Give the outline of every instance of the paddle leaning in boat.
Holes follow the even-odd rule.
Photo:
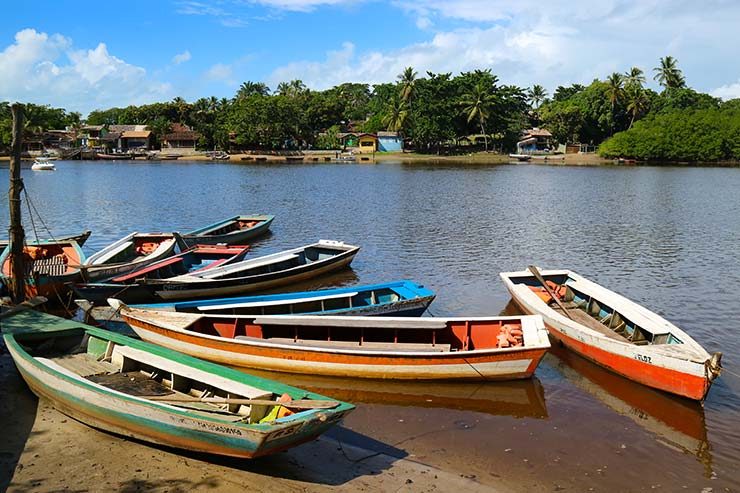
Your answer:
[[[134,232],[106,247],[88,258],[82,265],[83,278],[88,282],[117,276],[162,259],[171,256],[178,244],[179,235],[175,233],[142,233]]]
[[[359,251],[359,247],[345,244],[338,241],[321,240],[319,242],[290,250],[239,262],[226,266],[220,266],[201,273],[193,273],[162,280],[145,279],[141,282],[150,286],[157,299],[162,301],[184,299],[192,299],[225,296],[268,289],[305,280],[347,267]]]
[[[358,317],[334,316],[254,316],[204,315],[140,309],[128,307],[117,300],[108,301],[142,339],[189,354],[229,365],[295,373],[363,378],[421,380],[463,379],[478,380],[504,380],[530,377],[550,345],[541,317],[524,316],[510,317],[452,318]]]
[[[2,321],[4,342],[24,380],[36,395],[49,400],[59,411],[92,427],[153,443],[189,450],[236,457],[251,458],[271,454],[311,440],[332,426],[353,409],[351,404],[329,400],[323,396],[207,362],[137,340],[42,313],[27,310],[6,316]]]
[[[232,217],[199,229],[191,231],[182,235],[184,242],[189,246],[196,244],[216,244],[223,243],[231,245],[236,244],[243,244],[247,241],[267,233],[274,219],[273,215],[243,215]]]
[[[67,284],[78,280],[80,273],[80,264],[85,261],[85,256],[77,242],[70,240],[42,240],[38,242],[25,244],[23,248],[23,256],[26,276],[25,281],[25,297],[43,296],[54,301],[60,301],[60,297],[70,291]],[[11,257],[11,247],[7,246],[0,256],[0,281],[7,284],[12,275]]]
[[[551,335],[562,342],[565,346],[600,365],[636,382],[664,391],[700,401],[705,398],[713,381],[720,373],[721,352],[711,355],[685,332],[653,312],[568,270],[553,270],[540,273],[531,266],[528,271],[501,273],[501,277],[516,304],[526,313],[542,315]]]
[[[72,286],[77,295],[93,303],[107,305],[106,299],[113,296],[128,302],[134,302],[145,303],[156,299],[151,285],[143,285],[138,282],[144,279],[165,279],[189,273],[201,273],[214,268],[235,263],[243,260],[250,247],[246,246],[206,245],[196,245],[180,253],[138,268],[130,272],[95,283],[80,283]]]

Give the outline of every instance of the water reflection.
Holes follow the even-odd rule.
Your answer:
[[[249,369],[249,373],[277,380],[337,399],[355,403],[376,404],[471,411],[497,416],[525,417],[541,419],[548,418],[543,387],[538,378],[508,382],[480,382],[472,383],[450,382],[413,382],[349,379],[268,372]]]

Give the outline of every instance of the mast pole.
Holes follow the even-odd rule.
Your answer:
[[[11,297],[16,305],[22,303],[25,299],[25,277],[23,253],[24,247],[24,231],[22,226],[21,209],[21,192],[23,188],[23,182],[21,178],[21,157],[24,121],[23,105],[15,102],[11,107],[13,120],[12,135],[12,147],[10,163],[10,178],[9,201],[10,220],[9,235],[11,252],[10,252],[12,280],[11,285]]]

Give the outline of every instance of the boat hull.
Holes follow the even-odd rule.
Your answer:
[[[539,310],[506,283],[513,300],[523,313],[541,315],[550,335],[568,348],[597,364],[624,377],[644,385],[663,391],[698,401],[705,399],[711,385],[711,381],[706,374],[704,366],[697,363],[683,362],[685,367],[679,370],[671,367],[675,364],[668,358],[653,354],[646,356],[639,346],[618,343],[575,329]]]
[[[309,419],[292,423],[283,423],[277,426],[256,427],[252,428],[214,421],[152,405],[134,398],[117,398],[110,393],[87,385],[82,385],[40,364],[23,352],[12,336],[5,335],[6,345],[20,373],[32,391],[39,397],[47,400],[62,413],[94,428],[156,444],[194,451],[243,458],[253,458],[275,453],[308,441],[324,432],[342,418],[345,413],[336,413],[328,417],[320,413]]]
[[[242,278],[192,282],[174,282],[154,283],[156,298],[166,301],[227,296],[275,288],[281,286],[306,280],[348,267],[353,260],[358,250],[351,250],[336,256],[319,266],[308,264],[290,270]]]
[[[188,246],[192,246],[196,244],[212,245],[224,243],[229,245],[238,244],[243,244],[247,241],[263,235],[267,233],[274,218],[272,217],[251,228],[238,231],[232,233],[212,236],[208,235],[188,234],[182,235],[182,239]]]
[[[476,351],[420,354],[374,354],[366,352],[308,350],[271,344],[246,342],[221,338],[204,337],[198,333],[174,331],[138,320],[128,320],[133,329],[143,340],[204,359],[228,365],[284,372],[356,378],[416,380],[506,380],[530,378],[548,348],[519,349],[503,352],[499,350],[489,351],[484,350]]]

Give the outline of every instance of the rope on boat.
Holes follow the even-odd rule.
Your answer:
[[[41,215],[38,211],[30,196],[24,186],[23,191],[26,198],[28,209],[29,207],[29,215],[31,219],[32,225],[34,228],[34,233],[36,236],[37,243],[39,240],[33,219],[33,215],[31,213],[31,208],[38,218],[40,223],[46,231],[49,236],[50,240],[56,241],[49,227],[45,223]]]

